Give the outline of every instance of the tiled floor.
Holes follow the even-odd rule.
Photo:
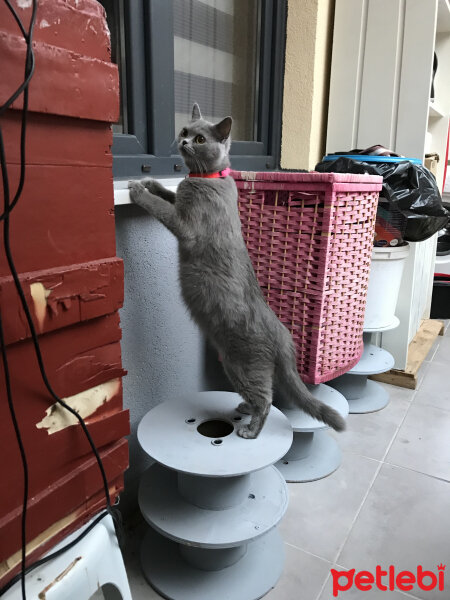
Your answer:
[[[289,484],[290,506],[280,528],[285,541],[287,559],[283,575],[277,586],[265,597],[269,600],[333,600],[331,568],[375,571],[377,565],[415,572],[418,565],[435,572],[438,564],[450,565],[450,331],[447,324],[446,335],[438,340],[422,368],[420,385],[416,391],[386,385],[392,401],[382,412],[365,415],[349,415],[347,432],[335,435],[343,451],[343,464],[333,475],[320,481],[306,484]],[[374,600],[405,600],[410,597],[425,600],[450,600],[450,573],[447,573],[445,591],[423,591],[415,587],[409,592],[375,590],[364,592],[354,589],[339,593],[338,599],[354,600],[369,597]],[[126,561],[134,600],[155,600],[160,598],[142,578],[138,564],[138,540],[145,525],[136,525],[126,553]]]

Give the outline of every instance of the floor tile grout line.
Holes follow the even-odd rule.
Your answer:
[[[391,439],[381,460],[382,463],[385,463],[385,460],[396,438],[398,433],[404,422],[413,404],[413,402],[417,394],[418,390],[414,390],[411,401],[408,405],[404,415],[401,421],[397,427]]]
[[[426,359],[424,362],[432,362],[436,354],[440,347],[441,342],[444,337],[445,336],[440,336],[438,335],[434,343],[436,343],[436,341],[437,339],[437,343],[432,354],[428,356],[427,354]]]
[[[293,548],[320,560],[327,563],[331,565],[333,564],[333,561],[311,552],[294,544],[285,541],[284,543],[285,545]]]
[[[390,462],[384,460],[384,464],[391,466],[411,472],[419,474],[429,478],[449,484],[450,484],[450,480],[445,478],[433,475],[430,474],[420,470]]]
[[[441,340],[438,340],[439,343],[436,346],[428,362],[430,362],[431,363],[435,357],[440,347],[440,344]]]
[[[315,599],[316,600],[320,600],[320,598],[331,576],[331,570],[330,570],[327,575],[324,582],[321,587],[318,594]]]
[[[384,463],[381,459],[376,459],[362,455],[351,453],[356,456],[359,456],[367,460],[378,463],[378,466],[369,485],[370,486],[363,499],[361,503],[360,508],[364,502],[366,496],[372,486],[377,475]],[[283,542],[288,546],[289,546],[306,553],[314,557],[326,562],[330,564],[337,564],[336,560],[325,558],[319,555],[313,553],[305,549],[290,542]],[[350,532],[353,525],[353,521],[352,521],[349,532]],[[341,548],[340,546],[336,559],[337,559]],[[348,535],[344,541],[345,544]],[[397,434],[394,432],[394,436]]]
[[[382,459],[370,457],[365,454],[363,454],[350,450],[345,449],[345,450],[341,451],[345,454],[348,454],[353,456],[357,456],[373,462],[379,463],[382,462]]]
[[[436,358],[437,353],[440,351],[442,342],[447,336],[442,336],[432,354],[429,358],[427,355],[426,360],[424,360],[422,364],[427,363],[428,365],[426,371],[428,371],[430,366],[433,364],[446,367],[446,362],[442,359]],[[423,376],[422,382],[425,377],[426,373],[424,373],[424,378]]]
[[[414,391],[414,393],[411,402],[413,402],[415,398],[415,397],[420,390],[429,371],[432,364],[431,362],[425,361],[421,365],[420,369],[425,364],[426,364],[426,368],[424,370],[422,377],[417,382],[417,387]]]
[[[448,368],[448,365],[445,359],[438,357],[434,356],[433,361],[428,363],[429,367],[434,366],[432,365],[439,367]]]
[[[380,462],[377,467],[367,490],[363,497],[361,502],[351,523],[347,533],[343,541],[340,545],[333,561],[334,564],[336,564],[345,544],[349,537],[356,521],[369,494],[382,467],[384,463]]]

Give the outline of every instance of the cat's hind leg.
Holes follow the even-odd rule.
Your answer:
[[[240,394],[250,406],[251,412],[251,419],[249,424],[240,426],[237,432],[239,436],[249,439],[254,439],[259,435],[264,425],[271,407],[272,395],[272,385],[260,382],[258,386],[250,388],[245,388],[241,389]]]
[[[262,371],[259,367],[253,369],[248,365],[244,366],[232,364],[224,360],[223,364],[227,375],[236,392],[240,394],[244,401],[239,405],[238,410],[242,412],[246,411],[246,414],[251,414],[251,419],[249,424],[240,426],[236,432],[243,438],[252,439],[257,438],[263,427],[271,407],[272,399],[272,374],[267,372]]]
[[[241,413],[244,414],[248,415],[252,414],[253,410],[251,406],[248,402],[242,401],[238,406],[236,410]]]

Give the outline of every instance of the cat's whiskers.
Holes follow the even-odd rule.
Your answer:
[[[203,169],[203,171],[206,175],[207,171],[207,167],[205,161],[201,159],[198,160],[201,160],[202,167]]]
[[[207,173],[207,169],[206,164],[203,159],[199,156],[196,156],[195,159],[197,165],[198,171],[201,174]]]

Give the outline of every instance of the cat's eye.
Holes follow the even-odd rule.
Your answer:
[[[188,132],[186,128],[183,128],[180,133],[181,138],[182,137],[186,137],[188,134]]]
[[[204,136],[200,135],[197,135],[194,140],[195,143],[200,144],[204,144],[206,140],[205,140]]]

